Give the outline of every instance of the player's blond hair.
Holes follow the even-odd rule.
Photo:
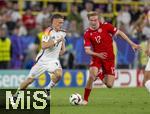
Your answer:
[[[87,17],[90,18],[92,16],[98,16],[98,13],[94,11],[90,11],[89,13],[88,11]]]

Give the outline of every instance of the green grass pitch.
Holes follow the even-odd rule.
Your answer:
[[[111,89],[103,88],[94,88],[89,99],[89,104],[86,106],[73,106],[69,104],[69,97],[71,94],[76,92],[82,95],[83,95],[84,89],[85,88],[55,88],[51,90],[52,99],[51,100],[51,113],[49,114],[150,114],[150,95],[146,90],[145,88],[115,88]]]

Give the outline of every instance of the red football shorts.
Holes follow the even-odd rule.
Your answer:
[[[90,64],[90,67],[97,67],[99,70],[98,76],[101,80],[102,79],[104,78],[104,75],[114,75],[115,77],[115,66],[114,68],[115,64],[115,60],[113,58],[112,60],[110,59],[103,60],[98,58],[94,58],[94,60],[93,58]]]

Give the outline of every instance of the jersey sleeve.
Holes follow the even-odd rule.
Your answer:
[[[116,34],[114,33],[116,33],[118,29],[111,24],[109,23],[107,23],[106,26],[109,33],[111,33],[112,36]]]
[[[84,47],[90,47],[91,45],[90,36],[88,32],[85,32],[84,35]]]
[[[42,41],[47,42],[52,39],[51,36],[51,32],[52,30],[49,26],[44,32],[42,36]]]

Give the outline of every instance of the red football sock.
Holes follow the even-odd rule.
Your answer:
[[[91,89],[85,88],[84,95],[84,100],[88,101],[88,98],[91,92]]]

